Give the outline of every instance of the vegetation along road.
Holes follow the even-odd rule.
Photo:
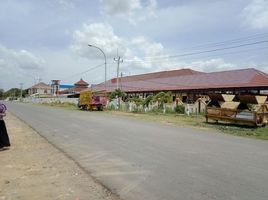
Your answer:
[[[30,125],[44,137],[72,158],[104,185],[124,199],[129,200],[145,199],[150,200],[208,200],[212,199],[223,200],[229,199],[258,200],[268,200],[268,142],[264,141],[216,133],[211,131],[180,127],[139,120],[127,117],[109,115],[102,112],[87,112],[16,103],[8,103],[9,110]]]

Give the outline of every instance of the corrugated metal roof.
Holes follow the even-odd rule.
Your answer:
[[[189,75],[200,74],[205,74],[202,72],[197,71],[190,69],[180,69],[178,70],[174,70],[166,71],[156,72],[144,74],[135,75],[131,76],[127,76],[120,78],[121,83],[122,82],[125,82],[141,80],[147,80],[161,78],[165,78],[181,76]],[[110,80],[112,83],[116,83],[116,78]]]
[[[143,92],[154,91],[177,90],[187,90],[206,89],[229,88],[268,88],[268,75],[260,71],[253,68],[244,69],[227,71],[207,73],[198,73],[182,75],[180,74],[167,76],[163,76],[160,78],[155,78],[152,76],[146,76],[150,78],[143,78],[147,75],[141,75],[129,77],[125,77],[119,84],[123,91],[128,92]],[[116,83],[112,82],[113,78],[112,80],[107,81],[107,91],[110,92],[116,90]],[[101,84],[93,86],[93,90],[104,90],[104,85],[102,82]],[[166,74],[173,74],[169,73],[163,72]]]

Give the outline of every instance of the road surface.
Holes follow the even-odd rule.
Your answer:
[[[124,199],[129,200],[235,200],[268,200],[268,142],[216,133],[210,131],[187,128],[183,128],[151,122],[146,122],[131,118],[114,116],[99,112],[88,112],[68,110],[28,104],[14,103],[8,103],[9,110],[30,125],[44,137],[67,154],[104,185]]]

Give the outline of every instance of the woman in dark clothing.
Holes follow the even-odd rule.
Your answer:
[[[5,123],[3,118],[4,118],[5,115],[6,117],[6,112],[5,114],[7,107],[6,109],[5,103],[4,105],[1,101],[0,104],[0,150],[4,150],[9,148],[10,147],[10,143],[6,127]]]

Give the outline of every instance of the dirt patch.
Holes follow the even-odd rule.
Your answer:
[[[12,147],[5,151],[0,151],[0,160],[1,164],[0,175],[0,200],[31,199],[46,200],[50,199],[57,200],[112,200],[118,200],[119,198],[112,194],[95,181],[73,161],[66,156],[50,144],[32,129],[17,118],[9,113],[5,119]]]

